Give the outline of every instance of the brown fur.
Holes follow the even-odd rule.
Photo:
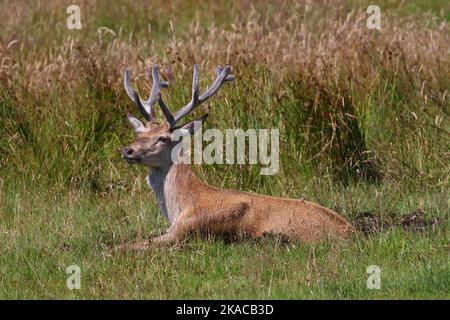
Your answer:
[[[174,179],[172,191],[182,212],[165,234],[148,241],[124,245],[119,248],[138,249],[145,249],[153,245],[167,245],[180,243],[191,233],[198,231],[203,234],[214,236],[231,235],[244,235],[253,238],[258,238],[268,234],[283,235],[290,239],[309,243],[329,239],[345,238],[354,231],[353,227],[338,213],[312,202],[301,200],[280,198],[232,190],[219,189],[206,184],[197,177],[192,170],[190,165],[182,164],[177,165],[171,164],[169,169]],[[136,147],[143,138],[155,139],[155,135],[158,135],[167,130],[153,131],[141,134],[139,139],[131,146]]]

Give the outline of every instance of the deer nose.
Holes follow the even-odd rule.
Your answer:
[[[135,150],[133,148],[129,147],[125,147],[124,149],[123,147],[122,154],[124,158],[127,158],[132,157],[133,153],[134,155]]]

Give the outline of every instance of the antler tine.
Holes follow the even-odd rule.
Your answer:
[[[193,76],[192,91],[192,99],[190,103],[190,104],[194,105],[198,103],[199,95],[199,66],[200,65],[196,64],[194,66]]]
[[[159,68],[157,64],[152,67],[152,76],[153,82],[150,96],[148,100],[146,101],[141,100],[136,90],[132,87],[131,82],[131,71],[128,69],[126,69],[124,77],[124,83],[125,89],[129,97],[133,100],[144,117],[149,121],[155,120],[156,116],[155,111],[153,107],[156,102],[158,98],[158,93],[161,88],[168,88],[168,83],[164,81],[160,81],[159,72]]]
[[[166,88],[168,87],[168,83],[160,80],[159,66],[155,64],[152,68],[152,73],[153,85],[151,91],[151,93],[149,99],[145,102],[149,105],[153,107],[153,106],[156,102],[158,100],[158,96],[160,92],[161,88]],[[155,112],[154,110],[153,108],[153,112]]]
[[[158,103],[161,108],[166,119],[170,126],[170,128],[174,128],[176,124],[176,122],[172,113],[165,103],[164,102],[162,98],[161,92],[158,92],[157,95]]]
[[[132,87],[131,82],[131,71],[128,69],[125,70],[124,79],[124,86],[126,91],[128,95],[134,102],[140,111],[143,116],[149,121],[153,120],[154,118],[154,112],[153,114],[151,108],[146,108],[142,102],[136,90]]]
[[[192,95],[192,99],[188,104],[178,111],[174,118],[175,123],[183,118],[191,112],[199,105],[207,100],[212,96],[219,90],[223,83],[227,81],[231,81],[235,80],[235,76],[230,74],[231,70],[231,66],[228,65],[224,68],[219,67],[216,69],[217,77],[213,83],[203,94],[199,96],[199,67],[196,63],[194,66],[193,78]]]
[[[225,81],[233,81],[235,80],[235,76],[230,74],[228,74],[225,79]],[[219,66],[216,69],[216,73],[219,78],[220,75],[223,70],[223,68]],[[231,66],[230,67],[231,69]]]
[[[161,82],[159,76],[159,67],[156,65],[154,65],[152,70],[153,82],[154,84],[148,101],[152,106],[157,101],[162,110],[165,117],[170,126],[170,128],[174,128],[176,124],[173,114],[164,102],[161,93],[160,89],[167,86],[167,82]]]

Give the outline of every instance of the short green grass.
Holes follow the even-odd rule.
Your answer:
[[[4,191],[2,222],[0,229],[0,297],[8,299],[62,298],[77,299],[164,299],[168,298],[243,299],[384,299],[388,298],[403,299],[448,299],[450,283],[449,244],[448,223],[423,231],[410,232],[398,227],[391,229],[387,227],[378,233],[368,236],[360,234],[347,241],[309,245],[298,243],[282,243],[276,238],[230,244],[219,239],[206,241],[194,236],[181,248],[159,249],[147,252],[111,254],[108,249],[122,241],[145,238],[163,231],[168,226],[144,186],[141,194],[133,196],[119,193],[101,199],[87,194],[43,196],[33,190]],[[407,212],[418,206],[418,197],[427,200],[422,204],[427,213],[442,220],[446,219],[448,194],[413,195],[398,193],[393,189],[383,190],[381,213],[386,215],[393,210],[400,213]],[[328,205],[339,204],[342,212],[378,208],[376,190],[356,187],[320,196],[328,199]],[[77,264],[81,269],[81,290],[68,290],[66,268]],[[381,289],[373,290],[367,289],[367,269],[371,264],[381,267]]]
[[[160,249],[143,253],[109,254],[107,247],[123,239],[146,238],[152,231],[162,231],[165,223],[151,201],[141,197],[120,196],[115,199],[90,199],[84,195],[76,195],[44,201],[35,196],[18,193],[7,201],[6,216],[1,228],[0,283],[0,297],[9,299],[38,298],[101,298],[154,299],[203,298],[304,299],[441,298],[448,299],[450,282],[448,225],[424,232],[409,233],[397,228],[368,237],[359,236],[348,241],[313,245],[279,243],[278,239],[268,239],[258,242],[246,241],[236,244],[226,244],[220,240],[206,241],[195,237],[181,249]],[[69,290],[66,286],[66,267],[75,264],[81,268],[81,290]],[[366,272],[369,265],[378,265],[381,269],[381,289],[369,290],[366,285],[369,276]]]
[[[64,26],[66,2],[22,2],[20,8],[4,3],[5,18],[0,23],[0,228],[0,299],[118,299],[214,298],[265,299],[450,299],[449,221],[450,205],[450,139],[449,96],[450,78],[448,6],[447,1],[381,1],[384,33],[368,32],[364,26],[351,24],[370,2],[366,1],[343,1],[325,5],[236,1],[206,1],[199,4],[188,1],[105,2],[82,2],[82,31],[70,31]],[[178,106],[188,101],[192,64],[202,61],[202,87],[209,83],[215,64],[231,63],[238,80],[224,87],[212,103],[212,113],[206,127],[223,128],[280,128],[280,172],[273,176],[260,176],[258,166],[196,165],[197,174],[212,185],[278,196],[308,199],[339,211],[352,222],[363,212],[373,213],[383,225],[368,236],[360,232],[350,240],[317,244],[283,243],[275,238],[229,244],[221,240],[201,239],[194,234],[184,246],[133,253],[112,254],[108,249],[124,241],[144,239],[164,231],[168,225],[160,213],[152,193],[144,179],[147,172],[144,168],[129,166],[120,159],[120,149],[134,138],[125,118],[127,112],[138,114],[122,88],[122,72],[126,65],[143,74],[154,61],[172,69],[177,78],[165,95],[170,106]],[[399,221],[415,212],[423,212],[426,220],[438,222],[419,230],[405,230]],[[66,268],[72,265],[81,267],[81,290],[68,290]],[[372,265],[381,267],[381,289],[367,289],[367,268]],[[311,55],[303,55],[305,47],[301,44],[303,31],[309,33]],[[149,89],[148,81],[142,75],[136,79],[141,93]],[[343,28],[339,37],[329,31]],[[280,39],[278,51],[274,39]]]

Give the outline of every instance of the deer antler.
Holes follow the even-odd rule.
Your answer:
[[[194,109],[207,100],[216,93],[225,82],[235,80],[235,76],[230,74],[231,70],[231,66],[227,65],[225,68],[217,67],[216,71],[217,77],[211,86],[201,95],[199,95],[199,66],[195,63],[193,73],[192,98],[190,102],[182,108],[174,116],[163,100],[161,93],[161,88],[166,88],[168,83],[160,80],[159,67],[156,65],[153,66],[152,71],[153,84],[150,96],[147,101],[142,101],[137,92],[131,85],[131,73],[129,69],[126,69],[124,79],[124,84],[128,95],[135,103],[145,118],[149,121],[155,120],[155,114],[154,105],[157,101],[162,110],[165,117],[171,128],[175,128],[176,123],[193,111]]]
[[[168,88],[168,83],[160,80],[159,68],[156,64],[152,68],[152,75],[153,83],[151,91],[150,96],[147,101],[141,99],[138,94],[136,90],[132,87],[131,82],[131,71],[128,69],[125,70],[124,79],[124,83],[125,89],[129,97],[133,100],[144,117],[149,121],[155,121],[156,113],[154,109],[154,105],[158,98],[161,88]]]
[[[226,81],[231,81],[235,80],[235,76],[230,74],[231,70],[231,66],[227,65],[225,68],[217,67],[216,71],[217,77],[211,86],[201,95],[199,95],[199,68],[198,64],[195,64],[193,73],[192,98],[190,102],[178,111],[174,117],[175,123],[179,122],[183,118],[191,112],[197,107],[208,99],[215,94]]]

